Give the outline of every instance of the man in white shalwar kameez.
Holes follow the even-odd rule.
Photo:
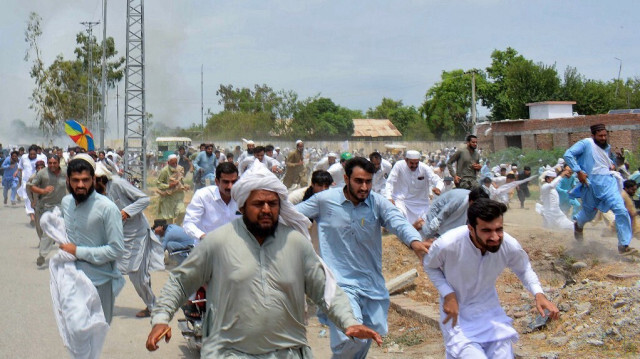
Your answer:
[[[430,204],[429,191],[431,189],[435,195],[439,195],[444,186],[442,179],[432,171],[430,167],[420,161],[420,152],[411,150],[406,153],[405,160],[396,162],[389,175],[386,184],[386,190],[387,198],[392,201],[405,216],[410,223],[414,223],[422,215],[428,212]]]
[[[147,307],[136,314],[137,318],[149,317],[155,302],[155,296],[151,287],[150,271],[163,270],[164,266],[163,260],[164,254],[162,244],[151,229],[148,221],[143,212],[150,203],[149,196],[119,176],[114,176],[102,162],[97,162],[96,167],[96,190],[114,202],[120,211],[123,223],[124,245],[125,249],[123,255],[118,261],[118,267],[122,274],[128,274],[129,278],[137,293]]]
[[[238,206],[231,196],[231,189],[238,179],[238,169],[232,162],[225,162],[218,165],[216,169],[215,181],[215,185],[207,186],[196,191],[187,208],[183,224],[183,228],[186,233],[198,241],[203,239],[205,235],[221,226],[226,224],[239,217]]]
[[[519,278],[527,290],[535,296],[535,305],[541,315],[556,319],[559,314],[557,307],[546,298],[536,274],[532,269],[527,255],[515,238],[503,232],[503,214],[507,209],[504,204],[491,200],[479,199],[468,208],[468,224],[449,231],[433,243],[423,261],[424,270],[440,294],[441,331],[443,335],[447,358],[490,358],[494,359],[513,358],[512,345],[518,338],[517,332],[511,325],[512,319],[507,316],[500,304],[495,285],[497,278],[505,268],[510,268]]]
[[[540,187],[540,199],[543,204],[536,204],[536,210],[543,218],[543,226],[546,228],[556,230],[573,230],[574,226],[573,222],[567,218],[560,208],[559,203],[559,195],[556,189],[556,187],[563,178],[571,175],[567,167],[558,177],[555,170],[549,170],[544,172],[543,175],[544,184]]]
[[[388,197],[386,193],[386,182],[389,175],[393,166],[390,162],[385,159],[381,157],[380,153],[376,152],[372,152],[369,156],[369,160],[375,165],[376,171],[373,176],[372,183],[372,191],[382,195]]]
[[[36,172],[36,168],[35,163],[39,160],[37,154],[37,146],[33,145],[29,147],[28,152],[22,155],[18,163],[18,171],[16,176],[21,176],[21,185],[17,192],[18,195],[24,200],[26,213],[30,218],[32,225],[35,225],[35,211],[32,205],[29,197],[27,193],[26,186],[31,176],[33,176]],[[46,157],[45,159],[45,165],[46,163]]]

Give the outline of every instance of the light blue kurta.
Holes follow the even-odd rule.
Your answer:
[[[420,232],[424,238],[433,238],[437,234],[442,235],[449,230],[458,227],[467,223],[467,210],[469,206],[469,190],[456,188],[450,191],[443,193],[434,200],[426,216],[425,221]]]
[[[356,288],[359,293],[371,299],[385,299],[389,296],[382,273],[382,227],[395,234],[408,246],[413,240],[422,240],[419,234],[396,207],[384,197],[372,191],[365,201],[356,206],[344,197],[343,188],[333,188],[316,194],[307,200],[297,205],[296,209],[308,217],[317,221],[318,225],[320,255],[334,273],[340,286]]]
[[[587,186],[580,184],[576,187],[576,191],[582,199],[582,208],[579,213],[573,216],[581,228],[585,223],[593,219],[598,210],[604,213],[610,210],[614,212],[615,216],[618,239],[619,245],[629,245],[632,235],[630,218],[620,194],[616,178],[610,174],[591,174],[595,164],[595,155],[592,149],[591,139],[587,138],[577,142],[566,151],[564,155],[565,162],[575,172],[583,171],[587,174],[589,182]],[[609,165],[613,165],[611,158],[610,146],[608,145],[604,150],[607,154],[609,158]]]
[[[106,197],[93,192],[86,201],[77,204],[71,194],[64,197],[61,205],[67,233],[69,240],[77,246],[76,253],[77,260],[76,265],[77,269],[82,270],[96,287],[112,281],[113,299],[124,285],[124,279],[117,267],[117,260],[122,256],[124,249],[123,227],[120,212],[114,203]]]

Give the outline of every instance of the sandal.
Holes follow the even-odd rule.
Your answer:
[[[138,318],[141,318],[150,317],[150,313],[151,314],[148,308],[145,308],[136,314],[137,319]]]

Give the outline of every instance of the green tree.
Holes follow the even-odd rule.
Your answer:
[[[525,103],[552,100],[560,95],[560,81],[555,66],[549,66],[526,59],[515,50],[509,47],[504,51],[495,50],[491,55],[492,61],[490,66],[486,68],[488,78],[491,82],[479,89],[479,93],[484,105],[491,109],[490,120],[497,120],[523,118],[528,118],[528,110]]]
[[[380,119],[389,119],[394,125],[403,135],[407,134],[409,125],[414,122],[418,122],[421,120],[419,112],[413,107],[404,106],[402,100],[395,100],[387,98],[383,98],[380,104],[375,108],[369,108],[366,114],[367,118]]]
[[[213,115],[207,119],[205,130],[205,138],[212,138],[218,140],[233,138],[239,139],[240,138],[263,139],[268,137],[269,133],[272,129],[271,113],[267,112],[255,112],[223,111]]]
[[[470,116],[470,112],[472,99],[471,89],[472,81],[472,75],[468,72],[459,69],[447,72],[443,71],[441,75],[441,81],[437,83],[427,91],[425,102],[420,106],[420,111],[425,119],[425,124],[433,135],[438,139],[447,138],[463,138],[465,134],[470,133],[472,125]],[[485,75],[482,71],[476,71],[476,86],[479,91],[486,86]]]
[[[353,133],[353,118],[362,117],[362,112],[352,110],[336,105],[330,98],[316,98],[304,102],[296,112],[290,125],[292,136],[297,138],[332,139],[343,139],[351,137]]]
[[[25,32],[25,41],[28,45],[24,61],[32,61],[30,75],[34,80],[36,85],[32,93],[32,102],[30,107],[36,111],[39,127],[47,134],[55,133],[64,121],[70,119],[84,119],[87,115],[87,91],[89,83],[88,69],[89,65],[89,51],[92,52],[93,66],[92,80],[93,112],[90,117],[99,113],[101,104],[99,80],[101,75],[101,67],[102,47],[93,36],[90,40],[87,35],[81,32],[76,37],[77,46],[74,51],[76,56],[75,60],[65,60],[62,55],[58,55],[52,64],[47,68],[43,62],[39,43],[42,32],[40,24],[42,19],[38,14],[31,12]],[[115,58],[116,54],[114,39],[109,37],[106,41],[107,71],[107,87],[112,88],[123,78],[125,57]]]

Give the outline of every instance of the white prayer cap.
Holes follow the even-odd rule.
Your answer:
[[[96,164],[95,175],[97,177],[107,177],[108,181],[112,179],[112,175],[111,173],[106,167],[103,162],[99,162]]]
[[[417,159],[419,160],[420,158],[420,154],[418,151],[412,150],[410,150],[406,152],[406,154],[405,158],[408,159],[414,160]]]
[[[554,178],[558,176],[557,175],[556,171],[552,170],[548,170],[543,173],[543,178],[550,177]]]
[[[557,162],[557,164],[564,164],[565,162],[566,161],[562,158],[559,158]]]
[[[246,140],[246,145],[255,145],[254,141],[252,140],[248,140],[247,142]]]
[[[276,150],[280,150],[280,148],[281,147],[277,146],[273,149]]]
[[[167,159],[168,161],[173,159],[177,159],[179,157],[175,154],[170,154],[172,155],[169,155]]]
[[[328,153],[327,157],[335,157],[333,158],[337,157],[337,154],[333,152],[329,152],[331,153]]]
[[[301,143],[303,143],[303,141],[302,140],[298,140],[295,142],[296,146]]]
[[[76,154],[73,158],[73,160],[80,159],[85,161],[89,163],[94,169],[95,171],[96,165],[96,164],[94,160],[91,156],[86,153],[79,153],[81,154]]]
[[[517,165],[513,165],[512,164],[511,169],[517,169],[518,168]]]

